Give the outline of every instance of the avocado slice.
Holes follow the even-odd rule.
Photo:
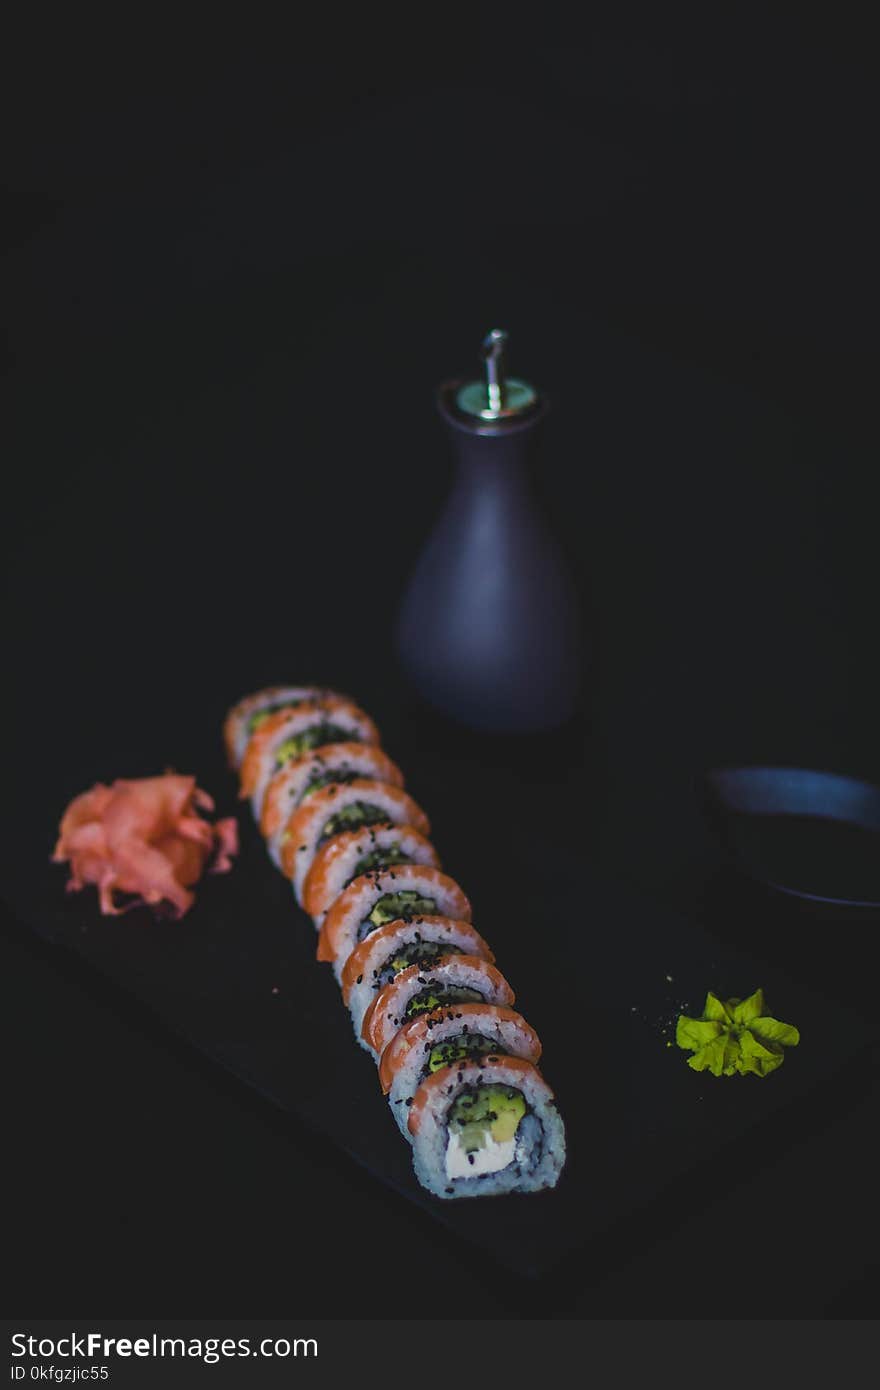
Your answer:
[[[387,819],[387,810],[367,802],[356,801],[340,808],[340,810],[330,817],[323,828],[319,840],[319,846],[336,834],[375,824]]]
[[[478,1033],[462,1033],[438,1043],[431,1049],[424,1070],[426,1076],[462,1061],[482,1058],[490,1054],[497,1056],[506,1055],[506,1050],[496,1042]]]
[[[468,1153],[484,1148],[488,1136],[496,1143],[501,1144],[514,1138],[520,1122],[527,1112],[528,1107],[523,1094],[513,1087],[495,1083],[463,1089],[451,1105],[447,1118],[447,1123],[450,1133],[458,1135],[461,1147]]]
[[[332,784],[343,784],[351,782],[358,775],[355,771],[346,772],[333,770],[314,776],[307,784],[300,798],[300,804],[319,789]]]
[[[358,861],[352,875],[352,880],[367,872],[391,867],[409,862],[400,845],[395,843],[384,849],[376,849],[368,853]]]
[[[367,933],[399,918],[405,919],[420,915],[430,915],[436,911],[436,901],[424,896],[413,890],[403,890],[398,892],[384,894],[377,901],[364,923]]]
[[[445,1006],[461,1003],[484,1003],[484,998],[477,990],[460,986],[432,986],[424,988],[411,998],[406,1007],[404,1017],[410,1019],[421,1013]]]
[[[435,964],[442,955],[462,954],[460,947],[449,944],[425,941],[420,939],[401,946],[392,957],[387,960],[378,975],[379,986],[386,984],[400,972],[414,963],[427,968]]]
[[[326,744],[345,741],[358,741],[351,732],[329,723],[320,723],[311,726],[301,732],[283,741],[279,746],[276,752],[275,771],[279,770],[289,761]]]
[[[272,715],[280,710],[296,708],[302,700],[288,700],[268,705],[252,715],[247,722],[247,730],[250,735],[254,732]]]

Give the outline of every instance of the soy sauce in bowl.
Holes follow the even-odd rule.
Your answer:
[[[791,768],[741,767],[717,769],[707,774],[703,788],[705,809],[724,849],[741,872],[772,889],[813,903],[880,911],[880,787],[831,773]]]

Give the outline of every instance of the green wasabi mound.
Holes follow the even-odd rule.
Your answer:
[[[707,1071],[716,1076],[732,1074],[766,1076],[783,1064],[785,1047],[797,1046],[800,1040],[799,1030],[766,1014],[763,992],[760,988],[746,999],[731,998],[725,1002],[710,991],[707,995],[702,1017],[697,1019],[679,1015],[676,1028],[676,1042],[679,1047],[695,1054],[688,1059],[688,1065],[697,1072]]]

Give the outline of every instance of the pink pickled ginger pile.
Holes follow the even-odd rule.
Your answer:
[[[200,813],[214,811],[214,800],[196,785],[195,777],[167,773],[161,777],[116,781],[110,787],[100,783],[72,800],[62,817],[53,862],[70,862],[71,876],[66,889],[75,892],[92,883],[98,888],[101,912],[113,916],[134,906],[166,904],[175,918],[185,915],[196,898],[191,889],[208,866],[214,872],[227,872],[238,849],[238,825],[232,817],[213,823]],[[131,895],[124,905],[117,903],[116,894]]]

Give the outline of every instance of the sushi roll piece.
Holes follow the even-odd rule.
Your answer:
[[[383,1091],[388,1096],[394,1118],[404,1135],[409,1138],[407,1123],[416,1090],[424,1079],[442,1070],[475,1060],[490,1063],[504,1056],[517,1056],[537,1065],[542,1051],[539,1037],[522,1016],[507,1006],[467,1003],[456,1008],[418,1016],[399,1029],[381,1056],[379,1076]]]
[[[341,973],[343,999],[350,1011],[355,1034],[361,1046],[368,1047],[361,1035],[362,1018],[378,992],[403,970],[413,965],[430,968],[443,956],[462,954],[494,962],[494,955],[482,936],[467,922],[440,916],[418,916],[408,921],[400,919],[370,933],[350,954]]]
[[[443,956],[427,970],[413,964],[400,972],[376,994],[362,1021],[362,1037],[378,1060],[399,1029],[421,1014],[441,1010],[454,1018],[459,1005],[466,1003],[513,1005],[516,997],[508,982],[493,964],[480,958],[459,954]]]
[[[335,693],[318,686],[280,686],[267,688],[243,698],[228,712],[224,724],[223,735],[229,765],[235,770],[239,768],[250,737],[271,714],[300,705],[303,701],[318,699]]]
[[[335,899],[353,879],[368,871],[406,864],[440,866],[439,857],[430,841],[410,825],[382,824],[371,825],[334,835],[318,850],[307,873],[303,887],[303,905],[319,930],[328,909]]]
[[[382,749],[374,745],[346,742],[326,745],[307,755],[290,761],[270,779],[264,794],[259,828],[266,839],[270,857],[280,867],[280,840],[289,817],[305,798],[327,784],[348,782],[358,776],[371,778],[402,788],[405,780],[400,769]]]
[[[425,836],[430,828],[427,815],[403,789],[368,778],[355,778],[350,783],[332,784],[317,791],[295,810],[288,821],[282,837],[280,866],[283,873],[292,880],[297,901],[302,904],[306,877],[320,848],[333,837],[349,830],[386,823],[399,826],[409,826]]]
[[[407,1123],[413,1146],[414,1173],[423,1187],[442,1199],[486,1196],[516,1191],[531,1192],[556,1186],[565,1161],[565,1132],[551,1089],[534,1065],[523,1057],[507,1057],[466,1061],[455,1067],[443,1069],[424,1079],[414,1094]]]
[[[240,798],[250,798],[254,815],[259,823],[264,793],[270,780],[287,762],[321,746],[341,742],[358,742],[374,745],[379,743],[378,730],[367,714],[351,701],[337,696],[328,696],[320,699],[304,701],[293,709],[281,709],[267,718],[250,737],[240,767]]]
[[[419,916],[434,915],[470,922],[472,914],[471,905],[459,884],[435,867],[414,865],[373,871],[354,879],[333,903],[326,916],[319,935],[318,959],[333,964],[334,973],[340,982],[346,961],[356,946],[372,932],[398,919],[408,920]]]

